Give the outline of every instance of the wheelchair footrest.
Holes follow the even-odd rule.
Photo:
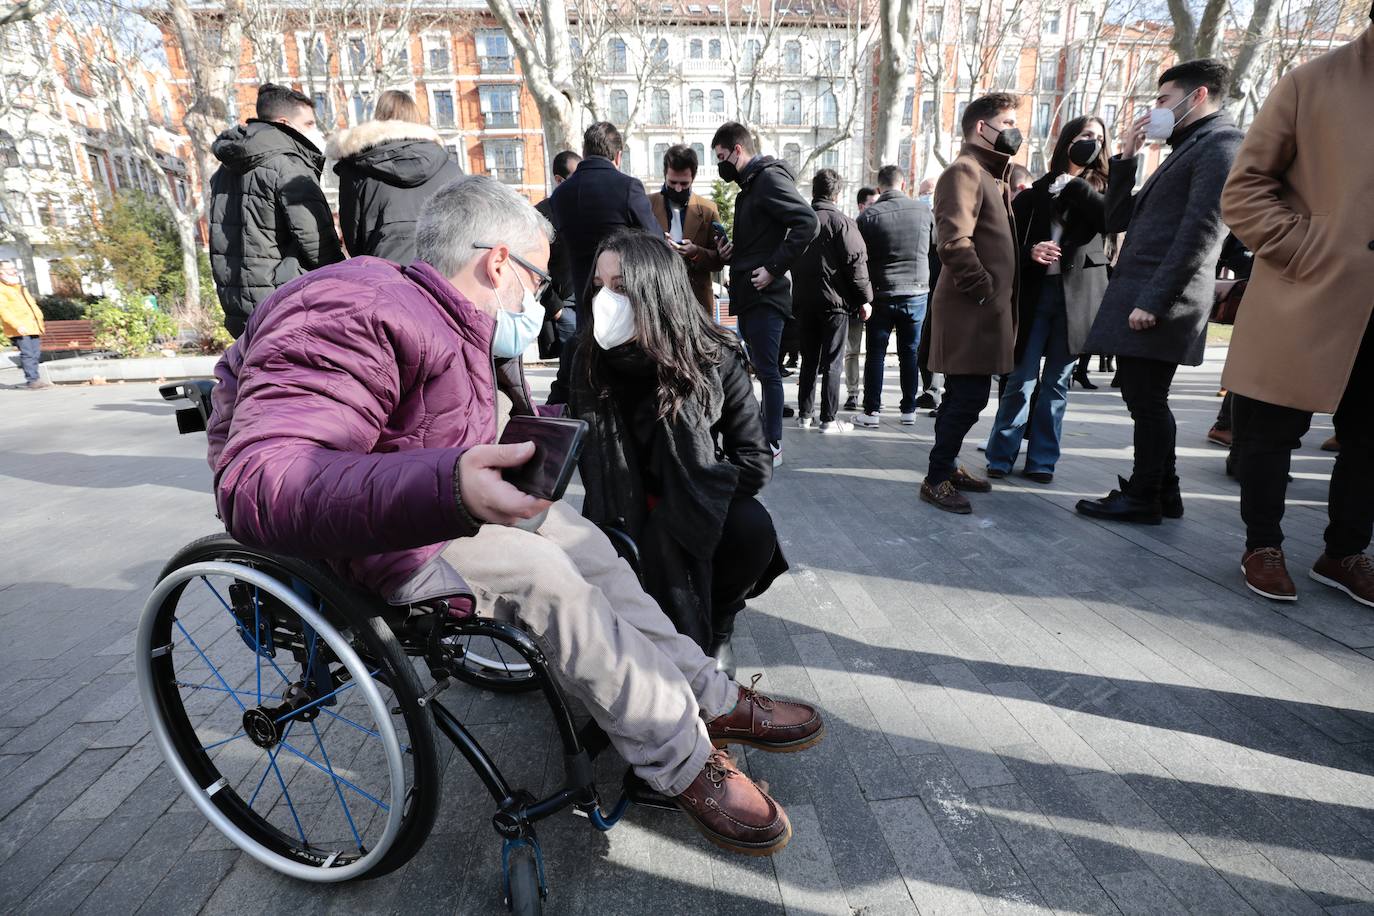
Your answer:
[[[630,799],[632,803],[662,810],[681,812],[677,804],[669,797],[654,790],[629,767],[622,782],[625,797]]]

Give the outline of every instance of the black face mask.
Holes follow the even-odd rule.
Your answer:
[[[728,159],[718,161],[717,166],[719,177],[723,180],[729,182],[737,182],[739,175],[739,171],[733,162]]]
[[[690,199],[692,193],[690,187],[681,191],[674,190],[665,184],[661,190],[663,197],[667,200],[679,206],[686,206]]]
[[[994,151],[1010,156],[1016,155],[1024,140],[1018,128],[1008,128],[998,132],[993,147]]]
[[[1101,142],[1097,140],[1086,139],[1073,142],[1068,150],[1068,159],[1074,164],[1086,168],[1098,159],[1101,149]]]

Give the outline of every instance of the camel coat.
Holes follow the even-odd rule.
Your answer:
[[[1253,399],[1310,412],[1333,412],[1342,397],[1374,307],[1374,169],[1369,166],[1374,146],[1374,121],[1368,115],[1374,92],[1374,26],[1354,41],[1289,72],[1275,86],[1253,123],[1235,161],[1222,197],[1223,217],[1233,232],[1255,255],[1253,272],[1237,319],[1222,382],[1227,389]]]
[[[930,367],[934,371],[958,375],[997,375],[1010,372],[1014,366],[1013,352],[1016,336],[1019,259],[1007,177],[1010,170],[1010,157],[965,143],[959,155],[939,177],[935,192],[935,231],[942,268],[932,297]]]
[[[721,270],[723,263],[718,255],[711,227],[712,223],[719,220],[718,208],[711,200],[693,194],[690,198],[683,217],[683,238],[694,243],[705,252],[695,261],[686,260],[690,282],[698,300],[712,318],[715,314],[715,300],[712,279],[712,274]],[[670,229],[670,221],[666,200],[660,192],[649,195],[650,204],[654,214],[665,233]]]

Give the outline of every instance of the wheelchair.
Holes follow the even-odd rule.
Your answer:
[[[266,866],[296,879],[324,883],[380,877],[401,867],[415,855],[434,826],[440,805],[442,776],[436,732],[450,740],[496,802],[491,824],[502,843],[502,890],[508,909],[521,916],[541,913],[548,889],[535,823],[571,807],[601,832],[612,828],[633,802],[673,807],[627,774],[624,792],[612,807],[604,807],[593,779],[593,758],[610,743],[594,722],[579,730],[545,656],[526,632],[507,623],[465,615],[444,600],[397,609],[346,584],[325,565],[249,547],[219,533],[185,545],[163,568],[139,620],[135,653],[138,684],[154,737],[170,770],[197,808],[236,846]],[[469,730],[439,699],[453,679],[503,692],[543,691],[562,745],[565,778],[560,789],[544,799],[511,784]],[[205,430],[212,381],[162,385],[163,398],[191,402],[176,413],[181,433]],[[610,532],[617,549],[637,567],[632,543],[622,534]],[[430,681],[423,684],[414,659],[422,660]]]

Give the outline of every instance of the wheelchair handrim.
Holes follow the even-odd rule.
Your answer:
[[[212,561],[191,564],[172,571],[157,584],[144,607],[136,642],[137,674],[140,692],[159,749],[185,792],[206,818],[237,846],[268,867],[298,879],[314,882],[344,881],[369,871],[387,854],[400,828],[405,806],[405,772],[400,742],[381,694],[361,658],[332,624],[274,577],[244,564]],[[362,857],[344,864],[335,864],[333,857],[314,865],[276,853],[243,830],[214,803],[212,797],[221,787],[216,783],[202,787],[178,751],[165,718],[160,714],[161,702],[153,675],[153,655],[165,647],[154,647],[154,627],[162,607],[174,591],[201,576],[226,577],[256,585],[284,603],[321,637],[352,677],[374,715],[374,723],[383,744],[390,781],[390,802],[380,839]]]

